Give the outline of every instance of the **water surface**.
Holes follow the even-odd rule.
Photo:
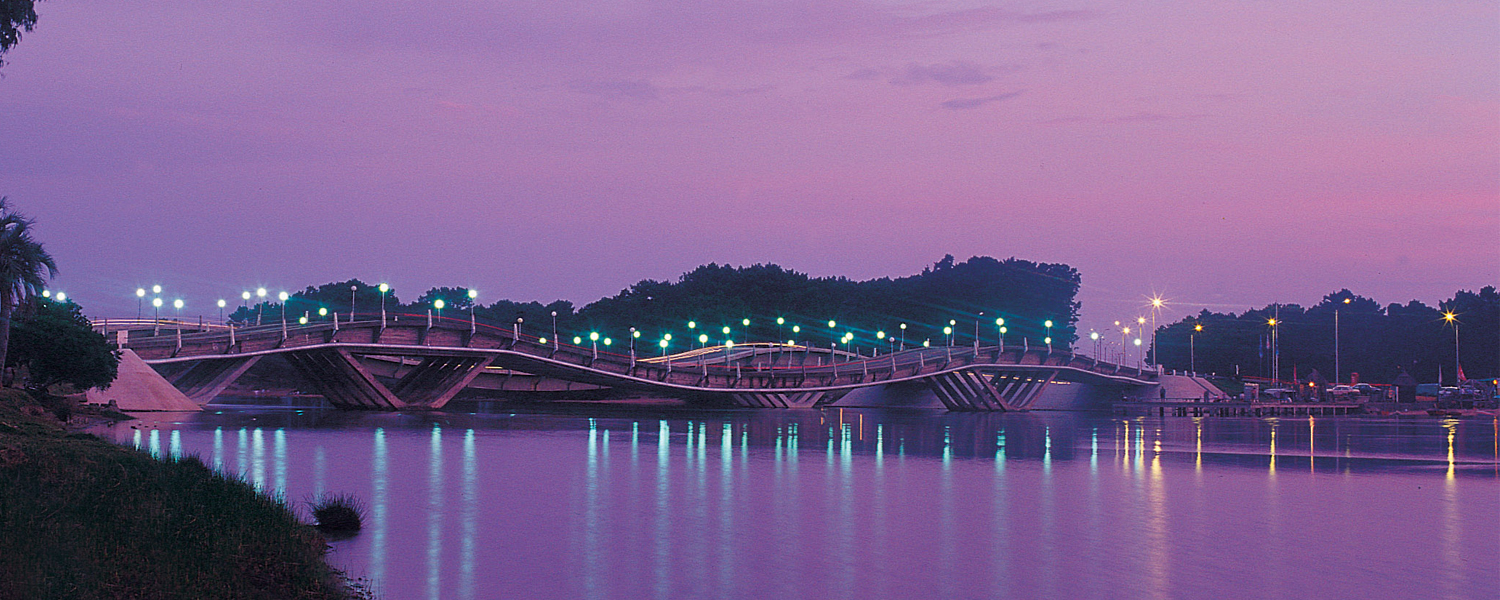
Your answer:
[[[1130,418],[1074,413],[973,414],[860,410],[649,412],[605,410],[582,414],[401,414],[237,409],[191,415],[160,415],[111,429],[115,440],[166,455],[189,453],[296,503],[324,492],[354,493],[370,505],[364,531],[334,544],[332,562],[372,581],[382,598],[1306,598],[1494,598],[1500,588],[1500,459],[1496,420],[1320,418]]]

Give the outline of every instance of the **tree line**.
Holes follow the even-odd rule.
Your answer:
[[[1476,292],[1460,291],[1435,307],[1416,301],[1384,305],[1346,289],[1326,295],[1318,304],[1306,308],[1296,304],[1271,305],[1237,314],[1204,311],[1158,329],[1156,343],[1164,368],[1187,369],[1195,362],[1197,372],[1272,378],[1272,319],[1276,319],[1275,332],[1283,380],[1303,379],[1314,369],[1331,381],[1335,380],[1335,323],[1337,319],[1339,383],[1349,383],[1351,373],[1358,373],[1361,382],[1388,383],[1404,370],[1421,382],[1438,382],[1440,370],[1445,384],[1452,385],[1456,377],[1454,328],[1458,327],[1458,354],[1465,375],[1472,380],[1500,377],[1500,296],[1493,285]],[[1445,312],[1454,315],[1453,322],[1446,319]]]
[[[1055,348],[1067,349],[1076,337],[1078,272],[1066,264],[1038,263],[1014,258],[973,257],[958,263],[950,254],[914,276],[856,281],[841,277],[817,278],[772,264],[738,267],[714,264],[702,265],[671,282],[643,280],[614,295],[578,308],[565,299],[548,303],[499,300],[489,304],[477,303],[463,287],[435,287],[404,303],[393,288],[383,294],[387,313],[424,316],[442,300],[442,316],[467,319],[471,310],[475,320],[508,328],[519,320],[525,334],[551,337],[555,311],[557,333],[566,343],[594,332],[624,342],[633,326],[652,347],[670,333],[672,352],[698,345],[697,336],[706,335],[710,344],[793,340],[827,346],[849,333],[858,347],[887,346],[876,334],[899,338],[904,331],[908,346],[928,341],[934,345],[949,343],[943,327],[950,327],[953,344],[972,344],[977,327],[983,345],[994,345],[1003,325],[1007,344],[1041,345],[1050,334]],[[320,309],[347,314],[352,310],[365,316],[379,311],[382,299],[378,286],[355,279],[310,287],[291,295],[285,304],[288,319],[320,318]],[[265,302],[238,308],[229,318],[243,324],[280,322],[282,304]]]

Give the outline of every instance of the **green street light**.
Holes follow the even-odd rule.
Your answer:
[[[794,325],[792,329],[793,333],[800,333],[800,325]]]
[[[953,330],[951,326],[945,326],[943,329],[943,333],[946,335],[951,335]]]
[[[539,337],[541,338],[538,338],[538,345],[543,345],[544,347],[547,343],[547,338],[543,337]]]
[[[180,299],[176,299],[173,303],[174,308],[179,310],[183,308],[184,304],[184,301]]]
[[[696,322],[694,321],[688,321],[687,325],[689,329],[695,329],[696,327]]]
[[[1051,337],[1045,337],[1044,339],[1044,343],[1050,346],[1052,339]]]
[[[152,302],[153,306],[157,308],[159,308],[163,305],[161,298],[154,298]]]
[[[383,294],[388,292],[390,288],[387,283],[381,283],[378,287],[379,292]]]
[[[664,339],[663,339],[659,341],[659,346],[664,349],[668,347],[668,340]]]
[[[886,336],[884,330],[879,330],[881,331],[877,331],[876,335],[877,339],[882,340],[884,340]]]
[[[440,298],[435,300],[433,305],[436,310],[440,311],[447,305],[444,299]]]
[[[836,326],[836,321],[832,320],[828,320],[828,327],[831,328],[835,328]]]
[[[777,317],[776,321],[778,325],[784,325],[785,321],[786,320],[782,317]]]
[[[708,336],[705,334],[700,334],[698,337],[698,341],[702,344],[706,344],[708,340]]]
[[[476,298],[477,298],[477,290],[476,290],[471,289],[467,291],[467,296],[472,300]]]
[[[298,320],[299,324],[304,325],[308,324],[308,318],[305,316],[301,316]]]
[[[601,338],[597,332],[591,332],[589,335],[589,339],[592,341],[597,341]]]
[[[1052,327],[1053,325],[1053,321],[1049,320],[1045,320],[1047,321],[1044,321],[1044,326],[1048,328]]]
[[[318,311],[319,316],[322,317],[326,317],[328,313],[328,311],[326,307],[320,307]]]
[[[742,325],[748,327],[750,324],[750,320],[747,318],[743,319],[742,320]]]
[[[608,346],[612,344],[612,339],[607,337],[601,341],[605,344],[604,345]]]
[[[152,293],[156,294],[160,294],[162,291],[162,286],[160,285],[153,285],[152,288]]]
[[[994,323],[998,326],[1002,326],[1005,324],[1005,320],[1002,318],[997,318]]]
[[[731,332],[731,328],[727,326],[722,327],[722,332],[727,335]]]
[[[580,345],[582,341],[582,338],[578,336],[574,336],[573,340],[573,344],[576,345]]]
[[[631,334],[633,338],[638,338],[642,337],[640,331],[636,330],[637,331],[632,331]]]
[[[668,341],[672,341],[673,337],[671,333],[667,333],[663,335],[663,340]]]

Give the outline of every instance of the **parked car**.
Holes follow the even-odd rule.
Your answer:
[[[1330,388],[1328,391],[1331,395],[1340,396],[1358,393],[1355,387],[1348,385],[1337,385]]]

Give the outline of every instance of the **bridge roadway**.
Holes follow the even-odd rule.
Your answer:
[[[1155,383],[1156,373],[1102,362],[1089,357],[1042,348],[954,347],[917,348],[874,357],[844,356],[805,346],[756,345],[681,359],[674,357],[642,359],[549,340],[543,345],[538,338],[512,329],[455,319],[433,319],[416,316],[383,321],[377,314],[366,320],[286,326],[280,324],[205,332],[147,336],[148,331],[129,331],[124,344],[196,402],[208,403],[264,356],[281,355],[332,404],[340,408],[393,409],[439,409],[481,373],[500,371],[533,376],[536,382],[550,379],[695,401],[749,407],[812,407],[830,403],[858,388],[915,382],[927,385],[949,410],[1023,410],[1030,406],[1042,389],[1054,380],[1127,389]],[[417,362],[398,378],[377,376],[366,357],[392,357]]]

